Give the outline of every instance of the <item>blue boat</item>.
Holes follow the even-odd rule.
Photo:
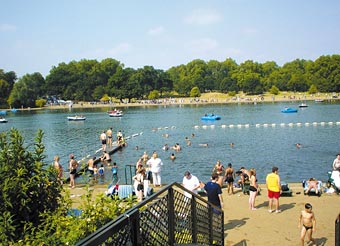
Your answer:
[[[7,111],[5,110],[1,110],[0,113],[0,115],[6,115],[7,113]]]
[[[299,111],[297,109],[293,108],[285,107],[287,108],[282,109],[281,112],[284,113],[296,113]]]
[[[201,117],[201,120],[220,120],[221,118],[221,116],[213,114],[206,114],[205,116]]]

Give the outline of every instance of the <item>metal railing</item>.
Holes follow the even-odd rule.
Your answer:
[[[209,203],[203,198],[191,192],[175,182],[165,187],[125,213],[120,216],[114,221],[112,221],[76,244],[77,246],[98,245],[181,245],[188,245],[192,244],[199,245],[224,245],[224,214],[222,210]]]
[[[340,213],[335,221],[335,246],[340,246]]]

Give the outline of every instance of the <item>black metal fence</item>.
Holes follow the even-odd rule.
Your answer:
[[[79,246],[92,245],[166,245],[188,245],[192,244],[199,245],[224,245],[224,214],[222,210],[214,206],[198,195],[192,193],[177,183],[172,183],[120,216],[114,221],[112,221],[76,244]]]
[[[335,246],[340,246],[340,213],[335,221]]]

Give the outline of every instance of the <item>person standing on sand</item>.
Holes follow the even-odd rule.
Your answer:
[[[313,244],[313,245],[317,245],[316,244],[315,240],[312,237],[312,233],[316,231],[316,220],[314,214],[312,210],[312,205],[308,203],[306,203],[305,206],[305,210],[301,211],[301,216],[300,214],[298,228],[301,228],[301,238],[300,236],[301,244],[303,246],[304,244],[304,240],[307,232],[308,238],[308,245],[311,241]]]
[[[256,175],[256,170],[254,169],[250,169],[250,176],[249,197],[249,206],[250,210],[256,210],[255,205],[255,199],[257,195],[258,191],[258,187]]]
[[[103,131],[100,136],[100,140],[102,145],[102,151],[106,151],[107,137],[105,131]]]
[[[204,189],[206,190],[208,198],[208,201],[214,205],[222,209],[223,209],[223,202],[222,191],[221,186],[217,183],[219,178],[219,175],[215,173],[213,173],[210,181],[205,184]],[[214,212],[218,213],[215,209]]]
[[[58,174],[58,180],[62,185],[63,183],[62,179],[63,175],[63,168],[59,161],[60,159],[60,158],[57,154],[54,158],[54,168],[57,170]]]
[[[228,166],[226,170],[225,171],[225,181],[228,185],[228,194],[234,194],[234,189],[233,185],[234,179],[235,173],[234,175],[234,170],[231,163],[228,163]]]
[[[147,165],[150,166],[150,170],[152,173],[152,179],[154,187],[159,186],[161,186],[161,167],[163,164],[162,160],[159,158],[157,152],[154,152],[152,156],[152,158],[147,161]]]
[[[70,174],[70,186],[72,189],[75,188],[75,177],[77,172],[78,162],[74,159],[74,155],[72,153],[70,156],[69,166]]]
[[[266,185],[268,190],[269,206],[269,213],[271,213],[275,211],[276,213],[280,213],[281,211],[279,208],[279,201],[280,195],[282,191],[281,189],[281,185],[280,178],[278,174],[278,167],[274,166],[272,169],[272,173],[268,174],[266,178]],[[272,209],[274,200],[275,202],[275,210]]]

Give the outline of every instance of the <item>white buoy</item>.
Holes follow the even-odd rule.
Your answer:
[[[283,127],[285,126],[285,123],[281,123],[280,126]]]
[[[320,125],[324,126],[325,124],[325,122],[320,122]]]
[[[262,126],[259,124],[254,125],[257,127],[258,127]]]
[[[247,128],[249,128],[250,125],[248,124],[243,125]]]
[[[340,122],[336,122],[336,125],[340,125]]]
[[[288,126],[292,127],[294,124],[293,123],[289,123]]]
[[[272,123],[271,126],[274,127],[277,125],[274,123]]]
[[[329,125],[333,125],[333,122],[328,122]]]
[[[319,123],[316,122],[311,123],[315,126]]]
[[[262,125],[264,126],[262,127],[268,127],[268,124],[266,123]]]
[[[214,128],[215,128],[215,125],[212,125],[209,127]]]
[[[226,125],[221,125],[221,128],[226,128]]]
[[[235,126],[232,124],[228,126],[231,128],[233,128]]]
[[[303,124],[299,123],[296,123],[297,126],[301,126]]]
[[[238,124],[237,127],[240,128],[243,126],[240,124]]]
[[[208,127],[205,125],[203,125],[202,128],[205,129]]]
[[[194,128],[198,129],[200,127],[197,125],[195,125]]]
[[[305,126],[309,126],[311,124],[307,122],[306,121]]]

